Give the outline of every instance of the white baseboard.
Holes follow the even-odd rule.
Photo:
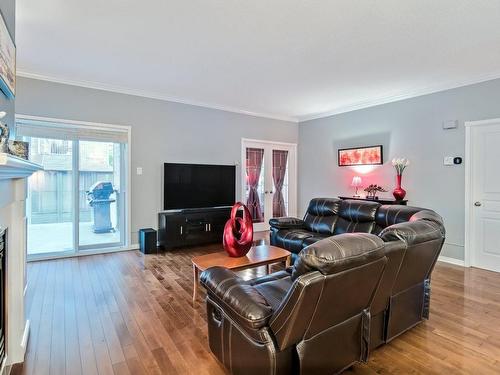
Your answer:
[[[139,244],[130,244],[132,245],[121,247],[114,247],[98,249],[94,249],[85,251],[85,250],[74,253],[70,253],[50,255],[45,255],[41,254],[40,256],[34,255],[29,257],[28,262],[33,262],[47,260],[68,258],[75,257],[94,255],[104,254],[108,253],[128,251],[137,250],[140,248]]]
[[[439,256],[438,261],[439,261],[455,265],[464,267],[465,265],[464,261],[459,259],[443,256]]]

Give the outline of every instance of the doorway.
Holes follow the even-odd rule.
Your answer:
[[[255,231],[264,231],[269,229],[269,219],[275,217],[296,216],[297,175],[296,152],[296,144],[280,143],[257,140],[242,139],[242,174],[241,183],[242,190],[241,194],[242,200],[248,207],[252,216]]]
[[[477,267],[494,271],[500,272],[500,176],[498,163],[500,159],[500,119],[466,122],[466,228],[465,251],[465,265]]]
[[[29,143],[29,160],[42,165],[44,169],[32,175],[28,180],[28,196],[26,208],[27,224],[27,254],[29,260],[76,255],[92,252],[123,248],[128,242],[127,230],[128,182],[128,128],[109,128],[105,130],[80,124],[18,118],[17,123],[17,137]]]

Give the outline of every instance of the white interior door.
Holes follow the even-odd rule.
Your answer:
[[[296,216],[296,144],[274,143],[265,141],[249,140],[243,139],[242,144],[242,191],[241,200],[248,206],[253,218],[255,231],[264,231],[269,229],[268,220],[274,217]]]
[[[470,183],[471,187],[468,201],[470,216],[470,261],[473,266],[500,272],[500,170],[499,166],[500,158],[500,120],[492,121],[470,127],[469,133],[470,147]]]

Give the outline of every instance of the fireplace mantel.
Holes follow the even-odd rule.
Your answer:
[[[29,176],[35,172],[44,168],[40,165],[5,153],[0,153],[0,180],[13,179],[21,178],[25,178]]]
[[[26,212],[27,177],[39,170],[43,170],[42,166],[8,154],[0,153],[0,227],[7,228],[6,277],[7,290],[6,295],[6,357],[0,365],[0,375],[7,372],[7,367],[15,363],[23,362],[29,333],[29,321],[25,318],[24,304],[26,285]]]

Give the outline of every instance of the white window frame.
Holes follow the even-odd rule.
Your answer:
[[[27,261],[36,261],[40,260],[80,256],[120,251],[137,249],[137,244],[131,244],[131,147],[131,126],[83,121],[54,118],[39,116],[35,116],[20,114],[15,114],[16,124],[21,121],[30,122],[41,122],[50,123],[57,126],[59,123],[61,127],[74,127],[75,129],[82,128],[107,131],[112,130],[122,131],[127,133],[127,138],[126,153],[121,155],[121,161],[125,162],[123,179],[126,183],[125,195],[124,202],[126,202],[124,212],[125,216],[123,220],[125,233],[123,246],[115,247],[110,247],[103,244],[102,248],[93,248],[86,250],[84,245],[79,252],[77,247],[70,253],[65,252],[35,255],[30,255]],[[73,158],[78,158],[78,148],[73,150]],[[74,178],[77,179],[78,173],[73,173]],[[76,243],[79,240],[75,234],[74,238]],[[76,208],[74,215],[79,214]],[[79,197],[74,197],[75,202]],[[76,182],[78,187],[78,180],[76,181]],[[79,207],[76,204],[75,208]]]

